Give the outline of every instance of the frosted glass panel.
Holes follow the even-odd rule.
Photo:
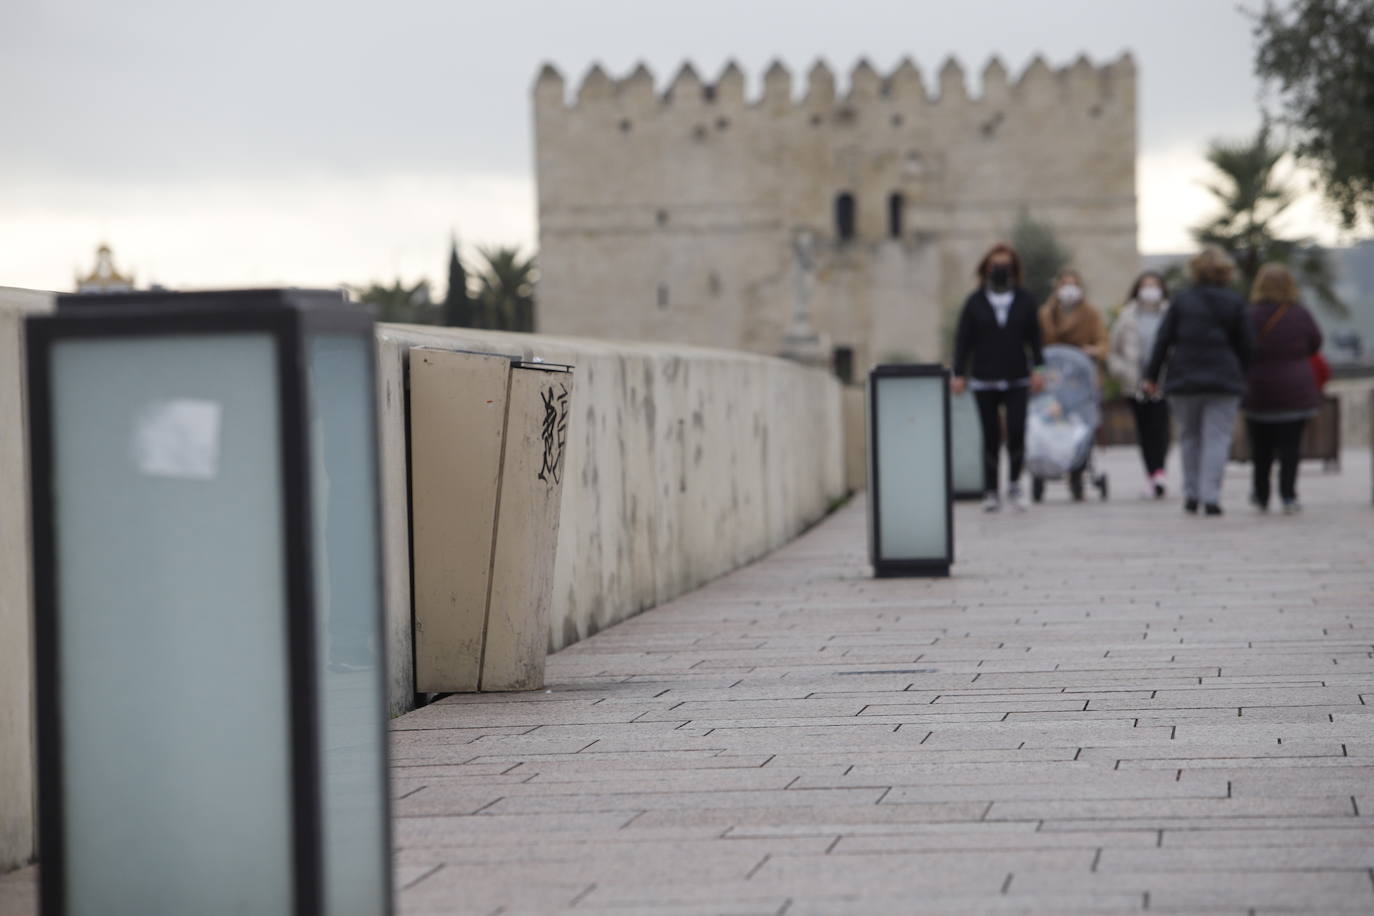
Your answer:
[[[952,485],[955,492],[961,494],[981,494],[983,490],[982,445],[982,433],[975,400],[972,392],[950,397]]]
[[[335,916],[375,916],[385,911],[390,852],[386,849],[385,810],[386,775],[383,766],[384,705],[380,629],[379,547],[372,425],[376,399],[369,364],[370,337],[324,335],[311,338],[309,351],[313,425],[311,432],[313,468],[318,642],[321,653],[320,685],[322,712],[326,910]]]
[[[69,913],[76,914],[288,914],[292,903],[291,804],[281,489],[275,348],[266,334],[59,340],[51,352],[59,651]]]
[[[944,430],[943,381],[938,377],[888,377],[874,378],[878,390],[876,416],[878,437],[877,460],[881,560],[943,559],[947,552],[947,505]]]

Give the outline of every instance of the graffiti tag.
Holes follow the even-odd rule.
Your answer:
[[[566,446],[566,438],[569,410],[569,394],[567,386],[561,384],[556,387],[551,385],[541,395],[544,408],[544,415],[541,433],[543,448],[542,466],[538,476],[539,480],[560,483]]]

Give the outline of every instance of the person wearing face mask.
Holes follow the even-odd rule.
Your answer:
[[[951,390],[957,396],[971,389],[976,400],[983,434],[984,482],[983,511],[999,511],[999,459],[1004,421],[1009,469],[1008,500],[1014,510],[1024,511],[1026,504],[1020,483],[1029,395],[1042,389],[1040,329],[1034,300],[1022,287],[1021,261],[1010,245],[997,244],[984,256],[976,271],[980,286],[964,302],[956,332]]]
[[[1054,291],[1039,311],[1039,321],[1043,345],[1054,344],[1072,346],[1082,350],[1097,363],[1099,390],[1102,380],[1102,364],[1106,357],[1108,348],[1108,335],[1105,322],[1100,311],[1086,299],[1081,275],[1073,268],[1064,268],[1057,274]],[[1084,496],[1084,469],[1080,468],[1069,472],[1069,486],[1074,501],[1081,501]]]
[[[1084,287],[1080,274],[1072,268],[1066,268],[1057,275],[1054,291],[1039,311],[1042,344],[1047,345],[1056,344],[1073,346],[1081,349],[1101,365],[1108,353],[1108,333],[1102,314],[1095,306],[1086,300]]]
[[[1131,407],[1146,475],[1145,496],[1161,499],[1165,496],[1165,462],[1170,443],[1170,419],[1168,402],[1157,396],[1147,396],[1141,388],[1143,374],[1148,364],[1158,330],[1169,305],[1167,286],[1158,272],[1146,271],[1137,278],[1111,331],[1107,364],[1108,372],[1119,384]]]

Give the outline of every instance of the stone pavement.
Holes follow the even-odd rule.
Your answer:
[[[1027,515],[985,517],[969,504],[957,509],[957,562],[950,580],[872,580],[866,567],[861,499],[767,559],[551,657],[547,694],[450,698],[395,721],[396,840],[402,914],[641,916],[966,913],[1374,913],[1374,708],[1374,525],[1368,453],[1351,453],[1340,475],[1304,467],[1304,515],[1258,517],[1244,505],[1246,467],[1233,467],[1226,487],[1231,514],[1219,519],[1184,517],[1177,502],[1137,501],[1135,457],[1127,450],[1107,456],[1118,495],[1106,504],[1069,505],[1061,485]]]
[[[401,914],[621,916],[873,916],[921,913],[1374,913],[1374,687],[1374,525],[1368,452],[1350,452],[1340,475],[1304,467],[1302,516],[1257,516],[1244,505],[1246,467],[1228,474],[1226,518],[1184,517],[1176,502],[1137,501],[1134,455],[1118,450],[1105,457],[1117,492],[1109,503],[1069,504],[1061,485],[1027,515],[984,516],[968,503],[958,506],[955,574],[948,580],[871,580],[866,566],[862,499],[765,560],[552,656],[547,693],[451,697],[394,721],[395,838]],[[0,879],[0,913],[23,912],[22,887],[32,874]]]

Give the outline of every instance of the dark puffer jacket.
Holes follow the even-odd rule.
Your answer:
[[[1234,291],[1220,286],[1195,286],[1176,296],[1161,323],[1145,377],[1153,383],[1165,368],[1165,393],[1170,394],[1245,394],[1246,373],[1254,351],[1254,332],[1245,300]]]
[[[1311,356],[1320,350],[1323,338],[1320,330],[1310,313],[1299,304],[1290,305],[1266,332],[1262,331],[1282,308],[1274,303],[1262,302],[1251,306],[1252,325],[1257,336],[1254,360],[1248,372],[1249,387],[1243,404],[1244,410],[1265,413],[1310,410],[1320,406],[1321,398],[1310,362]]]

